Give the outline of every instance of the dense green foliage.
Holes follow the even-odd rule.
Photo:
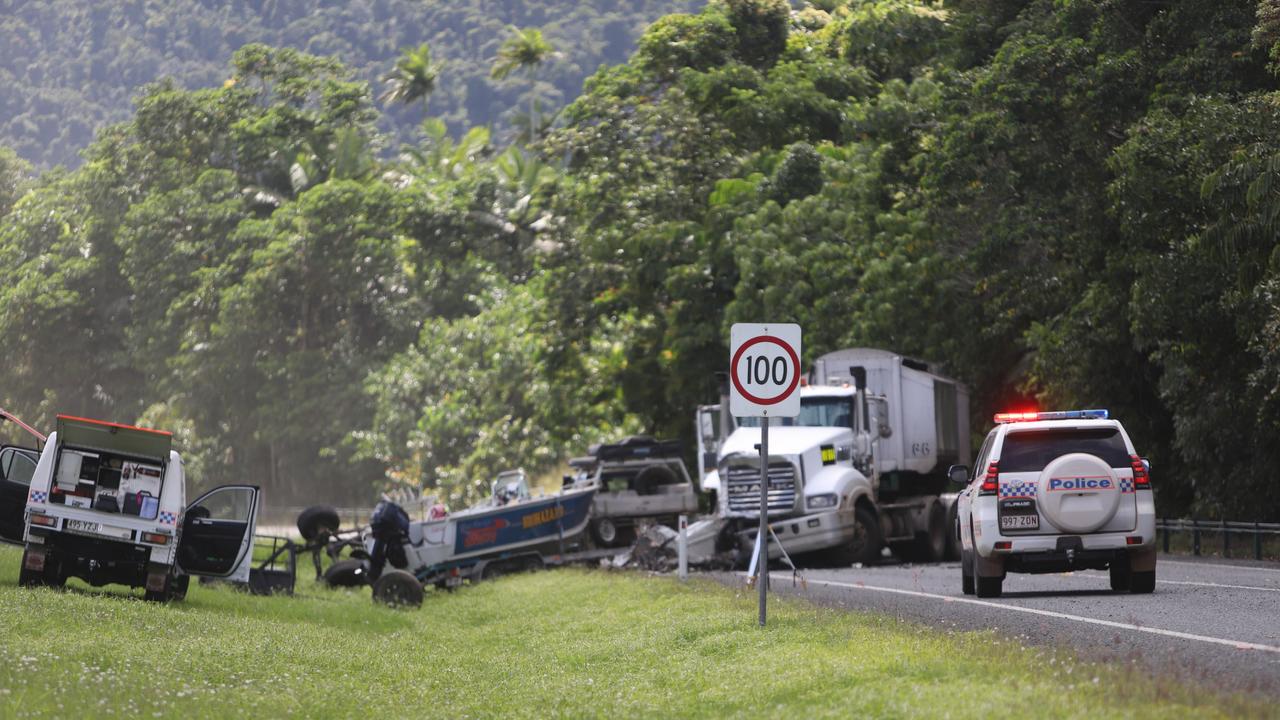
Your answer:
[[[771,600],[768,631],[755,625],[754,595],[705,580],[685,583],[633,574],[559,570],[488,580],[453,593],[429,592],[421,609],[394,610],[371,603],[369,588],[328,590],[300,576],[297,595],[268,597],[194,583],[185,601],[161,607],[119,587],[93,588],[73,579],[67,592],[16,586],[21,551],[0,544],[0,601],[13,618],[0,625],[0,716],[8,718],[124,717],[241,718],[475,717],[480,718],[611,717],[642,718],[754,718],[764,707],[779,715],[810,718],[874,717],[985,718],[1034,703],[1038,717],[1067,718],[1267,717],[1274,710],[1260,699],[1218,692],[1170,674],[1146,674],[1126,663],[1092,664],[1052,650],[1026,648],[983,632],[943,632],[880,615],[815,607],[804,599]],[[1055,672],[1022,673],[996,685],[972,682],[972,667],[1053,667]],[[743,666],[760,669],[758,681],[742,683]]]
[[[130,118],[131,100],[143,85],[169,76],[184,88],[215,87],[227,79],[226,62],[234,51],[249,43],[292,47],[312,54],[339,57],[363,80],[375,83],[391,69],[400,50],[429,42],[437,62],[447,68],[431,101],[431,113],[444,119],[455,132],[489,124],[505,136],[536,97],[549,111],[576,97],[586,77],[602,64],[624,62],[645,25],[666,13],[697,6],[695,0],[599,0],[589,3],[532,0],[462,3],[439,0],[145,0],[8,0],[0,3],[0,144],[39,166],[77,165],[77,153],[89,144],[98,128]],[[489,79],[490,66],[511,25],[541,27],[550,42],[564,50],[533,81],[525,78]],[[379,124],[393,149],[402,141],[411,141],[424,114],[420,106],[387,108]]]
[[[205,480],[252,477],[285,497],[361,495],[372,481],[418,482],[460,500],[508,465],[543,473],[589,442],[633,430],[690,436],[693,406],[712,399],[730,322],[766,318],[803,324],[807,359],[842,346],[871,345],[939,361],[973,387],[975,430],[985,431],[990,411],[1025,405],[1109,407],[1153,461],[1161,511],[1275,519],[1280,493],[1271,476],[1280,463],[1280,332],[1278,12],[1274,2],[1203,0],[1132,4],[1085,0],[825,0],[795,11],[782,0],[717,0],[697,15],[668,15],[650,26],[627,63],[598,71],[548,134],[524,132],[525,144],[501,151],[483,128],[452,135],[436,116],[403,159],[384,163],[370,91],[334,62],[253,45],[236,54],[230,82],[206,91],[150,86],[130,123],[100,133],[81,168],[35,179],[11,156],[0,155],[0,204],[22,195],[0,224],[0,260],[10,273],[0,292],[1,400],[43,422],[61,409],[178,427]],[[404,53],[391,75],[400,100],[432,110],[456,68],[436,44]],[[527,27],[506,29],[496,74],[546,79],[571,47]]]

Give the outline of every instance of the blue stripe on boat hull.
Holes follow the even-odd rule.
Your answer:
[[[586,492],[573,495],[551,497],[541,502],[524,502],[505,510],[470,519],[459,520],[456,525],[454,557],[501,549],[507,546],[523,544],[542,539],[554,539],[583,525],[587,518],[594,492]]]

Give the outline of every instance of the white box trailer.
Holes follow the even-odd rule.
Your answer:
[[[930,364],[884,350],[869,348],[849,348],[825,354],[814,361],[809,385],[839,386],[854,383],[854,368],[865,368],[870,429],[878,431],[874,437],[874,469],[879,475],[913,474],[937,476],[939,492],[944,485],[946,470],[953,464],[970,465],[969,390],[963,384],[935,372]]]

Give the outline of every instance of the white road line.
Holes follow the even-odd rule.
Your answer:
[[[1191,566],[1203,569],[1210,568],[1238,570],[1256,572],[1280,573],[1280,568],[1268,568],[1251,566],[1220,563],[1169,560],[1161,556],[1157,564],[1167,564]]]
[[[1280,647],[1201,635],[1094,618],[1016,605],[895,588],[815,579],[807,579],[805,583],[860,590],[865,590],[934,599],[952,603],[964,603],[1103,626],[1227,646],[1243,650],[1254,650],[1280,654]],[[790,579],[791,575],[784,573],[770,573],[770,579],[780,582]]]
[[[1162,584],[1180,585],[1240,589],[1280,593],[1280,588],[1275,588],[1196,581],[1186,581],[1166,580],[1157,578],[1156,582]],[[1063,576],[1084,579],[1104,579],[1109,577],[1100,573],[1092,574],[1086,574],[1079,571],[1071,573],[1062,573]]]

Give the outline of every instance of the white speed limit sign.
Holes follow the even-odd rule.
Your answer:
[[[801,327],[792,323],[737,323],[732,326],[730,342],[730,409],[733,415],[741,417],[795,417],[800,412],[800,395],[799,391],[801,344]]]

